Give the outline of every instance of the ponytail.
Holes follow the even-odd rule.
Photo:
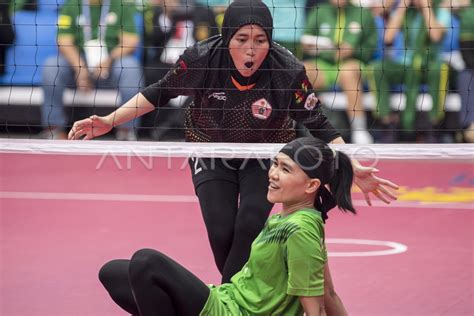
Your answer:
[[[353,205],[351,195],[351,189],[353,181],[354,175],[352,164],[350,159],[344,152],[336,151],[334,162],[335,164],[335,173],[332,178],[329,182],[329,187],[332,194],[334,198],[336,204],[342,211],[346,212],[357,213]]]

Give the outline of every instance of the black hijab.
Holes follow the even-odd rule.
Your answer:
[[[242,85],[246,85],[255,83],[262,73],[262,70],[268,69],[268,55],[258,70],[251,77],[245,77],[241,75],[236,68],[228,51],[228,46],[231,39],[238,29],[245,25],[253,24],[258,25],[263,29],[266,34],[271,47],[272,40],[273,20],[269,8],[260,0],[236,0],[228,6],[225,12],[222,27],[222,38],[225,49],[224,49],[231,72],[232,77]]]
[[[272,40],[273,20],[269,8],[260,0],[236,0],[231,3],[225,12],[222,27],[222,36],[225,46],[228,46],[230,40],[237,30],[244,25],[253,24],[259,25],[265,32],[271,45]]]

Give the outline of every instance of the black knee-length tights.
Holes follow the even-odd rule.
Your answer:
[[[133,315],[148,316],[154,315],[169,316],[197,316],[203,308],[209,295],[209,288],[199,279],[186,269],[165,255],[157,251],[149,249],[143,249],[136,252],[130,260],[118,260],[110,261],[102,267],[99,273],[99,279],[108,291],[114,301],[125,310]]]

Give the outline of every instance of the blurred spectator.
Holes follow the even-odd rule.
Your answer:
[[[228,6],[234,0],[195,0],[196,4],[197,4],[204,7],[212,9],[215,15],[215,21],[217,26],[219,30],[218,34],[219,33],[221,28],[225,11]]]
[[[273,40],[289,50],[300,59],[303,55],[300,46],[300,39],[304,32],[306,20],[305,21],[306,12],[305,8],[306,0],[264,0],[265,3],[269,8],[273,18],[274,23]]]
[[[347,97],[348,102],[347,113],[351,128],[351,142],[359,144],[371,143],[373,140],[367,129],[366,116],[362,105],[363,85],[362,74],[366,65],[371,59],[377,46],[377,35],[373,16],[368,9],[355,6],[347,0],[330,0],[329,3],[314,7],[308,16],[305,34],[302,38],[302,47],[306,55],[313,55],[315,59],[306,61],[305,64],[309,78],[313,84],[315,89],[326,89],[339,84]]]
[[[139,92],[141,86],[142,74],[141,66],[136,58],[132,56],[139,42],[134,19],[136,11],[135,2],[131,0],[68,0],[63,6],[60,13],[58,23],[58,34],[59,56],[49,58],[45,63],[42,79],[42,85],[44,93],[44,103],[42,107],[42,124],[45,129],[42,134],[44,138],[65,139],[66,135],[64,129],[67,122],[63,109],[62,99],[65,88],[76,88],[80,91],[90,93],[93,88],[107,88],[118,89],[123,103]],[[138,124],[138,120],[117,127],[116,136],[117,140],[136,140],[136,135],[133,130],[134,124]]]
[[[145,12],[145,75],[146,85],[150,85],[162,79],[175,63],[186,48],[198,41],[204,40],[219,33],[212,8],[178,0],[153,0]],[[184,118],[184,106],[192,100],[186,96],[170,100],[168,105],[160,108],[153,126],[160,126],[153,131],[151,136],[155,139],[162,139],[167,132],[175,132],[175,137],[184,137],[184,130],[183,126]]]
[[[460,46],[462,55],[466,68],[459,74],[458,87],[462,101],[462,105],[460,113],[460,120],[463,130],[463,140],[467,142],[474,143],[474,5],[471,0],[464,0],[456,1],[460,7],[459,12],[459,16],[461,21],[460,32]]]
[[[13,3],[13,10],[16,11],[22,10],[31,11],[37,11],[38,9],[38,1],[36,0],[14,0]],[[54,6],[55,8],[59,6],[59,4],[55,3],[51,2],[53,3],[48,3],[47,5],[52,7]]]
[[[403,35],[400,31],[394,39],[392,44],[388,45],[384,44],[384,39],[387,25],[391,15],[395,9],[397,4],[397,0],[383,0],[378,3],[374,1],[368,5],[374,16],[378,37],[377,49],[374,56],[375,61],[382,61],[386,59],[392,60],[400,58],[404,55],[404,40]],[[376,142],[385,143],[391,143],[395,142],[396,136],[396,130],[398,127],[398,122],[399,120],[397,115],[391,113],[387,123],[382,126],[376,126],[373,132],[374,136]],[[377,111],[374,115],[376,118],[380,116]],[[370,70],[371,65],[367,66]],[[372,89],[375,90],[375,89],[372,85]]]
[[[429,122],[424,122],[426,126],[420,125],[416,127],[425,131],[417,134],[419,142],[434,142],[433,126],[441,121],[444,115],[444,105],[448,83],[448,76],[449,68],[442,60],[441,45],[447,29],[451,24],[451,14],[449,10],[439,7],[439,0],[401,0],[391,14],[386,24],[384,42],[387,50],[382,61],[376,62],[372,65],[373,73],[372,89],[376,92],[377,108],[375,114],[378,118],[382,129],[388,131],[385,135],[381,133],[382,137],[378,140],[382,142],[391,142],[395,141],[393,129],[398,123],[398,117],[391,112],[390,103],[390,92],[393,85],[404,84],[406,99],[405,110],[401,112],[401,128],[405,139],[412,139],[415,134],[416,105],[422,82],[426,82],[432,99],[432,107],[429,117]],[[387,52],[394,52],[390,49],[401,32],[403,36],[403,54],[387,54]]]
[[[373,1],[369,3],[366,3],[367,6],[371,11],[374,17],[377,31],[377,48],[374,55],[374,60],[380,60],[384,59],[386,54],[389,58],[393,58],[395,54],[403,54],[403,52],[396,50],[391,49],[393,46],[400,47],[396,45],[392,45],[388,46],[384,44],[385,29],[389,19],[391,13],[397,0],[381,0],[379,1]],[[396,37],[397,44],[401,44],[403,37],[401,33],[399,33],[397,39]]]
[[[0,75],[5,73],[5,57],[6,50],[9,45],[13,44],[14,38],[14,33],[11,21],[10,14],[10,2],[6,0],[0,0]]]

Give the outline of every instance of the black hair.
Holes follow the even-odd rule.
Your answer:
[[[309,177],[313,179],[317,178],[322,182],[315,200],[315,208],[322,213],[325,220],[327,217],[327,212],[336,206],[343,211],[347,212],[356,213],[355,209],[352,202],[351,191],[354,175],[351,160],[345,153],[331,149],[328,144],[318,138],[310,137],[302,137],[294,140],[283,147],[280,151],[290,157]],[[329,190],[326,189],[325,184],[329,184]]]
[[[335,165],[336,163],[335,174],[329,182],[330,191],[333,195],[337,205],[341,210],[351,212],[355,214],[356,212],[352,202],[351,191],[354,175],[351,159],[343,152],[336,150]]]

